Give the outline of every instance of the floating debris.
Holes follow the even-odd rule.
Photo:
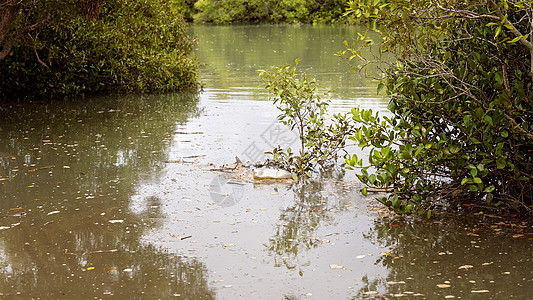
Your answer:
[[[469,269],[474,267],[471,265],[463,265],[458,268],[459,269]]]
[[[253,170],[253,173],[254,179],[291,179],[293,178],[293,174],[285,170],[280,169],[261,167],[263,168],[258,168]]]
[[[362,294],[367,295],[375,295],[379,293],[376,291],[367,291],[369,292],[365,292]]]
[[[344,269],[344,266],[339,265],[335,264],[330,264],[330,268],[333,269]]]

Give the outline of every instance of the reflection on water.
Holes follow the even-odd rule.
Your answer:
[[[344,110],[363,103],[384,109],[387,101],[376,95],[377,82],[371,77],[376,75],[376,70],[368,69],[368,77],[350,70],[349,66],[334,54],[343,49],[343,41],[352,42],[359,32],[364,32],[364,27],[341,25],[336,26],[326,25],[254,25],[224,26],[192,25],[191,32],[198,37],[197,54],[206,65],[202,71],[202,77],[207,89],[213,93],[212,97],[218,101],[237,100],[266,100],[268,96],[258,75],[258,70],[286,64],[294,64],[296,58],[302,59],[300,66],[312,77],[316,77],[321,88],[335,90],[330,96],[335,100],[333,106],[342,106]],[[370,59],[370,51],[362,54]],[[377,36],[371,35],[377,40]]]
[[[344,205],[348,203],[344,185],[339,184],[342,180],[345,171],[337,168],[335,176],[332,174],[326,174],[321,178],[307,182],[298,184],[293,184],[290,188],[290,193],[294,193],[294,198],[293,205],[283,209],[280,213],[279,220],[275,227],[275,231],[273,235],[269,240],[268,249],[274,259],[276,266],[284,266],[289,269],[293,269],[298,268],[299,273],[303,276],[303,272],[300,266],[309,263],[300,261],[299,256],[302,250],[306,251],[312,248],[317,248],[320,244],[330,242],[326,239],[322,239],[317,237],[315,232],[321,223],[327,223],[334,219],[333,214],[346,208]],[[333,177],[337,177],[337,182],[333,181]],[[332,195],[332,190],[337,192]]]
[[[526,222],[509,223],[500,217],[492,215],[463,216],[441,215],[430,220],[415,218],[404,218],[376,219],[372,228],[364,234],[365,238],[372,241],[384,249],[379,259],[374,262],[388,269],[389,275],[372,278],[361,278],[365,285],[354,299],[369,297],[373,298],[377,294],[393,296],[423,295],[428,298],[458,298],[469,299],[477,297],[481,299],[528,298],[533,289],[533,260],[530,256],[533,237],[530,224]]]
[[[138,215],[132,214],[126,209],[135,184],[143,180],[155,180],[164,163],[168,141],[177,126],[198,115],[198,96],[185,95],[113,97],[84,99],[79,102],[26,103],[1,106],[0,117],[0,269],[0,298],[72,298],[101,297],[105,295],[127,295],[140,298],[144,295],[155,298],[167,298],[178,293],[189,299],[214,299],[214,292],[208,288],[205,277],[205,266],[198,260],[174,256],[161,249],[139,244],[138,239],[153,222]]]

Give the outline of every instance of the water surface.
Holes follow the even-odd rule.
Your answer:
[[[248,180],[233,174],[216,171],[223,164],[232,163],[237,155],[243,160],[260,160],[274,143],[294,143],[293,136],[276,123],[277,110],[269,103],[256,71],[302,58],[301,66],[325,88],[332,88],[333,111],[347,111],[356,104],[383,111],[387,100],[375,94],[376,82],[350,70],[334,53],[343,48],[342,41],[352,39],[360,28],[347,26],[287,26],[194,26],[190,29],[198,39],[197,54],[206,64],[200,72],[206,87],[201,95],[119,96],[39,103],[1,105],[0,113],[0,299],[76,299],[85,298],[186,299],[347,299],[408,297],[414,299],[529,299],[532,292],[531,227],[525,222],[511,222],[478,208],[484,214],[437,214],[434,219],[394,218],[359,193],[361,186],[350,172],[339,168],[306,185],[295,186],[288,183],[266,184]]]

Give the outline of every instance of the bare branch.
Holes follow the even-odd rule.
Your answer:
[[[14,0],[10,0],[11,5],[6,5],[7,9],[4,11],[4,15],[0,22],[0,45],[1,49],[0,54],[0,60],[6,57],[10,52],[12,47],[17,40],[22,36],[28,33],[40,28],[48,21],[50,17],[50,13],[48,13],[38,21],[33,24],[25,26],[19,29],[9,37],[8,36],[12,26],[15,22],[18,14],[21,8],[20,1]]]

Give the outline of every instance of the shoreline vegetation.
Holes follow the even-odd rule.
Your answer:
[[[345,160],[366,187],[361,192],[366,195],[369,189],[390,192],[380,202],[398,214],[424,214],[429,218],[433,209],[441,207],[459,207],[466,203],[474,203],[500,210],[514,210],[533,217],[533,62],[533,5],[530,1],[504,0],[500,2],[470,0],[459,3],[446,0],[331,0],[327,1],[311,0],[234,0],[142,0],[133,2],[125,0],[77,0],[73,3],[63,0],[4,0],[0,6],[0,98],[37,98],[115,93],[166,93],[200,88],[197,72],[199,63],[193,52],[194,39],[187,35],[187,22],[222,24],[360,23],[381,36],[380,54],[392,55],[396,61],[364,58],[361,49],[376,44],[362,32],[352,44],[345,43],[345,50],[337,53],[356,71],[371,65],[379,65],[382,75],[378,91],[385,90],[390,100],[391,118],[380,117],[371,110],[353,108],[350,116],[355,126],[331,129],[333,140],[342,142],[348,137],[370,153],[368,164],[353,154]],[[308,82],[300,80],[293,72],[281,81],[272,81],[270,87],[282,103],[295,103],[282,111],[288,117],[309,113],[310,118],[298,121],[310,125],[300,132],[305,147],[319,150],[318,160],[331,149],[323,149],[321,137],[316,135],[325,106],[318,107],[316,112],[305,112],[306,105],[317,99]],[[307,170],[290,151],[276,148],[275,153],[300,170]],[[292,102],[304,90],[306,98]]]
[[[349,0],[283,0],[283,1],[271,0],[177,0],[176,5],[177,9],[184,17],[187,22],[220,24],[269,24],[316,23],[326,24],[333,23],[356,23],[356,18],[345,12],[348,7]]]
[[[0,7],[0,83],[0,99],[42,99],[66,96],[70,97],[119,93],[165,93],[188,90],[196,90],[200,87],[197,75],[198,60],[193,54],[194,40],[187,35],[187,24],[171,2],[163,0],[150,1],[146,0],[136,1],[117,0],[97,1],[77,0],[73,2],[61,0],[48,1],[6,0]]]
[[[101,1],[77,0],[73,2],[62,0],[47,1],[43,0],[5,0],[0,6],[0,79],[0,99],[6,100],[21,99],[39,99],[99,95],[113,93],[164,93],[188,90],[197,90],[201,87],[196,73],[200,62],[193,54],[194,38],[187,35],[187,22],[221,24],[234,24],[355,23],[355,18],[346,12],[348,0],[305,1],[301,0],[270,1],[248,0],[229,1],[199,0],[181,0],[133,1],[117,0]]]

